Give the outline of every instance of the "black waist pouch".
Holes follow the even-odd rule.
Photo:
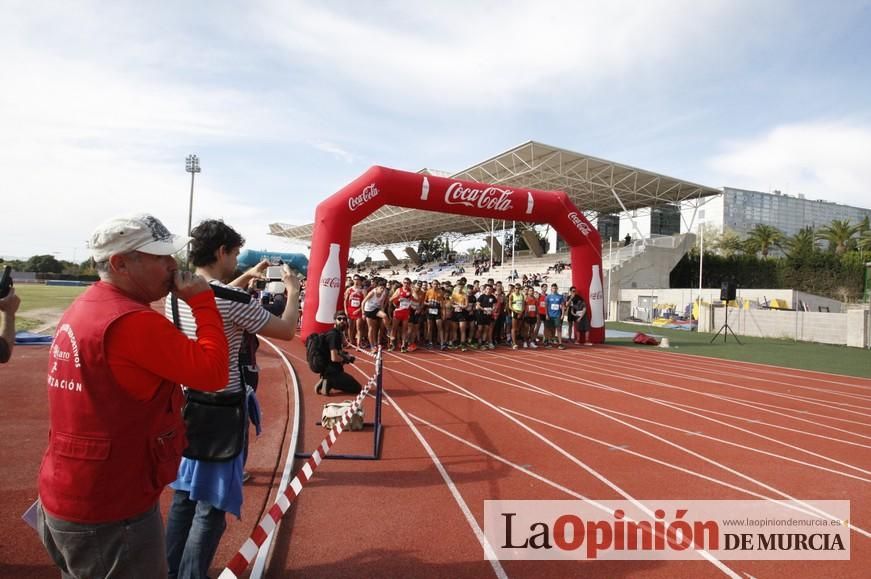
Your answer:
[[[195,460],[218,462],[231,460],[241,453],[244,446],[247,423],[245,408],[246,392],[214,393],[188,389],[185,394],[186,402],[183,410],[188,446],[183,453],[184,457]]]

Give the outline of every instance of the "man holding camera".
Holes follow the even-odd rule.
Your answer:
[[[49,443],[38,474],[39,502],[36,521],[40,539],[65,578],[116,577],[166,577],[167,569],[163,527],[158,502],[165,485],[173,481],[186,441],[181,409],[184,402],[180,382],[208,391],[220,390],[227,382],[227,344],[213,294],[203,278],[179,271],[173,255],[187,245],[189,238],[171,234],[158,219],[144,214],[111,219],[98,227],[88,243],[101,280],[86,290],[64,313],[50,349],[47,382],[49,410]],[[171,291],[189,305],[197,322],[196,341],[189,339],[149,305]]]
[[[242,236],[221,220],[205,220],[191,231],[190,259],[198,274],[217,287],[237,292],[248,300],[216,298],[218,309],[222,317],[230,354],[221,362],[229,372],[229,379],[220,393],[226,399],[237,399],[239,392],[246,392],[246,385],[242,382],[239,364],[239,352],[244,332],[285,340],[293,339],[296,331],[298,310],[299,279],[286,266],[282,266],[282,280],[289,294],[286,306],[280,317],[272,315],[255,300],[251,300],[245,290],[251,278],[260,277],[269,265],[265,260],[235,280],[237,259],[244,242]],[[167,520],[166,540],[169,577],[206,577],[221,537],[226,527],[226,512],[241,516],[244,453],[240,452],[228,460],[183,458],[178,470],[178,476],[171,486],[175,491]],[[180,306],[179,314],[181,329],[193,339],[196,326],[187,309]],[[197,428],[204,431],[211,426],[228,426],[219,424],[211,425],[207,418]],[[247,423],[244,430],[231,433],[241,436],[247,434]],[[166,316],[173,316],[168,302]]]
[[[344,364],[355,362],[355,357],[344,351],[344,336],[348,323],[348,315],[342,310],[335,312],[335,320],[334,327],[323,334],[322,341],[329,353],[329,359],[326,368],[316,386],[316,393],[329,396],[331,390],[339,390],[346,393],[357,395],[362,389],[362,385],[352,376],[344,371]]]
[[[10,287],[8,294],[0,299],[0,363],[6,363],[10,359],[15,340],[15,316],[20,304],[20,299],[15,293],[15,289]]]

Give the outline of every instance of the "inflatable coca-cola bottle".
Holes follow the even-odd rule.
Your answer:
[[[340,260],[339,256],[340,244],[330,244],[329,254],[326,262],[322,270],[319,285],[319,296],[318,307],[315,318],[317,322],[331,324],[334,322],[333,318],[335,314],[339,296],[341,282],[340,275]]]
[[[602,281],[599,265],[592,265],[592,278],[589,290],[590,326],[593,328],[599,328],[604,326],[604,301]]]

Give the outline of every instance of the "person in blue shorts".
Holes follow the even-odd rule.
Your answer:
[[[555,283],[550,286],[550,292],[547,296],[545,302],[546,311],[545,330],[545,336],[546,348],[551,348],[553,343],[557,344],[558,349],[564,350],[565,346],[562,343],[562,321],[565,314],[566,306],[566,300],[564,296],[558,292],[558,287]]]

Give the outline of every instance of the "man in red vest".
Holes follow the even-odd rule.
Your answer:
[[[184,400],[179,383],[184,383],[205,391],[216,391],[228,383],[228,346],[213,295],[204,279],[179,270],[173,255],[186,245],[190,238],[172,235],[160,221],[148,214],[111,219],[98,227],[88,242],[101,279],[70,305],[60,322],[50,350],[47,381],[50,423],[49,444],[39,471],[38,533],[48,552],[65,577],[165,577],[167,573],[164,532],[157,501],[164,487],[174,479],[186,441],[181,409]],[[197,342],[189,339],[149,305],[171,291],[191,306],[197,321]]]

